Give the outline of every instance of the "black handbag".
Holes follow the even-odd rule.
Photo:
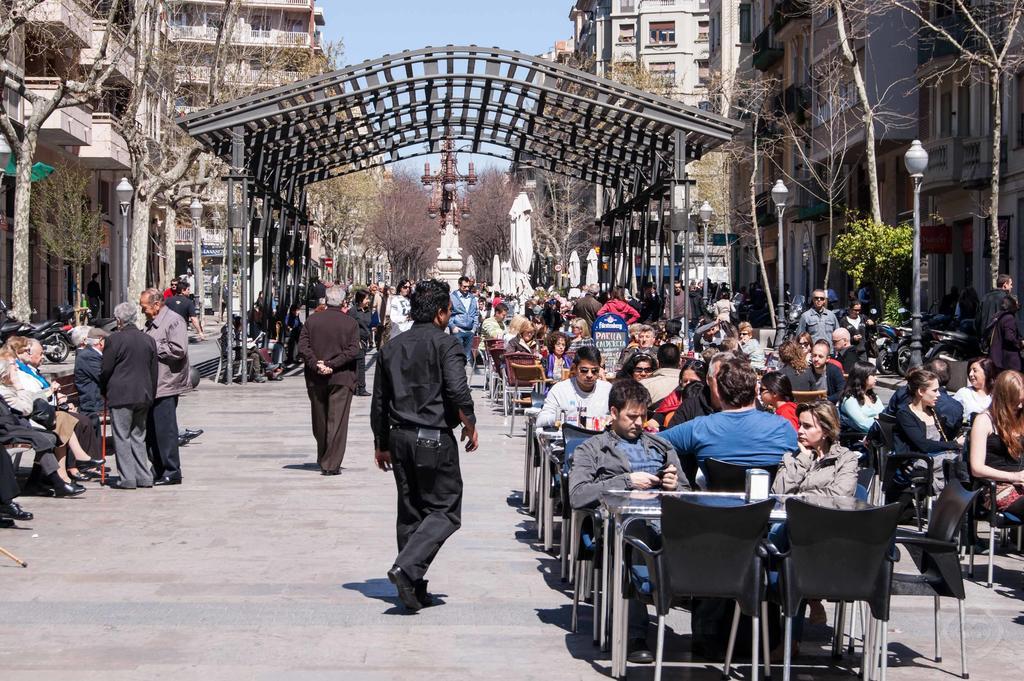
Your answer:
[[[56,423],[56,410],[54,406],[42,398],[38,398],[33,402],[32,411],[29,416],[31,420],[49,430],[54,430]]]

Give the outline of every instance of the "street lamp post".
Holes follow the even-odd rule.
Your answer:
[[[121,220],[120,244],[121,248],[120,269],[120,294],[121,302],[128,301],[128,284],[129,270],[128,266],[129,248],[129,233],[128,218],[134,189],[126,177],[122,177],[115,189],[115,193],[118,201]]]
[[[708,304],[709,293],[708,274],[708,231],[710,222],[713,215],[713,210],[708,201],[704,201],[700,207],[698,213],[702,222],[703,230],[703,296],[706,304]]]
[[[786,332],[785,311],[784,248],[783,217],[789,192],[783,181],[779,178],[771,190],[771,196],[777,212],[778,220],[777,251],[776,257],[777,273],[777,285],[778,289],[776,305],[776,335],[774,345],[777,350],[782,344]]]
[[[202,271],[202,262],[200,228],[203,211],[203,205],[198,196],[194,196],[190,206],[190,213],[193,231],[193,290],[198,302],[198,312],[201,328],[202,318],[205,310]]]
[[[919,140],[914,140],[904,157],[905,165],[908,173],[914,182],[912,272],[913,270],[912,299],[912,330],[910,367],[919,367],[922,362],[921,352],[922,348],[921,337],[921,303],[920,282],[921,256],[920,247],[921,235],[920,194],[924,174],[928,166],[928,153],[923,147]]]

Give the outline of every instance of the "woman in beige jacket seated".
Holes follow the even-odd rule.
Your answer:
[[[800,404],[797,409],[798,426],[798,452],[785,453],[771,491],[776,494],[802,494],[841,497],[854,497],[856,493],[859,455],[838,443],[840,428],[838,414],[835,406],[825,399],[809,403]],[[810,623],[818,625],[827,623],[825,611],[821,600],[810,600]],[[777,526],[770,532],[770,540],[783,551],[788,547],[788,539],[783,526]],[[802,616],[794,628],[794,652],[798,651],[798,644],[802,636]]]
[[[52,432],[57,436],[58,446],[54,453],[58,461],[58,473],[65,483],[71,483],[73,478],[78,482],[88,478],[83,477],[72,462],[66,471],[65,463],[69,447],[75,458],[91,459],[81,446],[74,432],[77,421],[73,415],[61,410],[56,410],[55,426]],[[27,418],[32,413],[35,400],[41,399],[50,403],[54,388],[42,389],[35,391],[25,389],[16,384],[15,377],[11,374],[19,369],[8,359],[0,358],[0,397],[12,409]],[[43,426],[33,421],[32,426],[40,430],[46,430]]]
[[[838,443],[840,427],[835,405],[823,400],[801,404],[797,407],[798,428],[798,452],[784,454],[772,491],[776,494],[799,494],[854,497],[856,493],[859,455]]]

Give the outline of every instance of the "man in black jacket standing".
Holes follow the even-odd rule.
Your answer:
[[[987,350],[990,339],[986,337],[986,330],[989,324],[999,311],[1003,299],[1013,291],[1013,281],[1009,274],[998,274],[996,281],[996,285],[994,289],[986,293],[978,307],[975,320],[975,330],[981,340],[982,348]]]
[[[450,287],[437,279],[419,282],[411,299],[412,328],[385,344],[380,352],[370,413],[375,442],[375,460],[381,471],[393,470],[398,492],[397,536],[399,553],[387,577],[397,587],[399,598],[411,612],[432,604],[424,576],[441,546],[461,525],[462,482],[458,446],[453,430],[461,421],[467,451],[474,451],[478,445],[472,396],[466,380],[466,356],[457,338],[445,333],[451,314]]]
[[[136,324],[136,306],[125,301],[114,308],[114,315],[120,329],[108,338],[104,346],[100,376],[100,386],[110,411],[119,480],[109,486],[118,489],[133,489],[153,486],[154,480],[147,451],[146,441],[148,412],[155,398],[158,372],[157,347],[153,338],[139,330]]]
[[[353,306],[347,313],[355,319],[359,327],[359,354],[357,360],[357,380],[355,396],[366,397],[371,395],[366,389],[365,375],[366,371],[365,357],[371,341],[371,315],[369,294],[364,289],[356,292]]]

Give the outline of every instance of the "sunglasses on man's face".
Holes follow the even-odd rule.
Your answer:
[[[598,375],[600,371],[600,367],[579,367],[577,371],[579,374],[588,375],[588,374],[593,375]]]
[[[817,300],[827,300],[825,299],[827,298],[823,297],[816,296],[812,299]]]

